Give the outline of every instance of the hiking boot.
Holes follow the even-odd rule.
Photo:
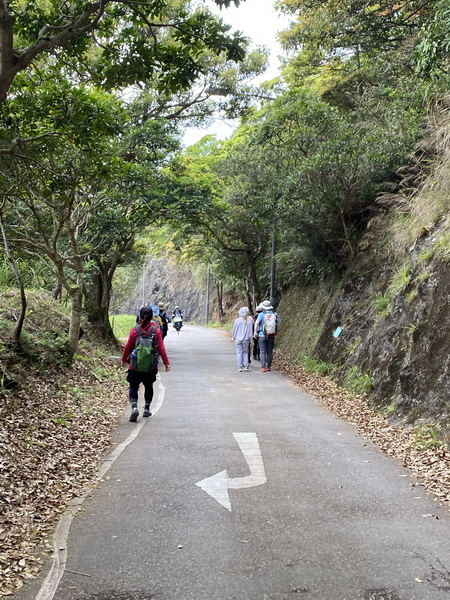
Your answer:
[[[267,369],[265,367],[261,367],[263,368],[260,368],[260,372],[266,372]]]
[[[139,415],[139,410],[136,408],[132,408],[132,410],[131,414],[129,418],[129,422],[136,422]]]
[[[271,367],[266,367],[266,371],[271,371]]]
[[[148,408],[145,408],[143,413],[143,417],[150,417],[152,414]]]
[[[242,372],[243,370],[243,368],[241,367],[239,367],[238,372]]]
[[[249,371],[250,370],[249,366],[247,366],[242,369],[245,371]]]

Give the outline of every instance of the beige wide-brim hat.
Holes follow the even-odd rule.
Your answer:
[[[271,301],[266,300],[261,303],[261,305],[260,305],[263,310],[272,310],[273,308],[273,307],[270,302]]]

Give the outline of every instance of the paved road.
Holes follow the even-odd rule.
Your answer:
[[[66,545],[63,526],[58,543],[61,563],[38,591],[37,582],[27,589],[26,600],[217,600],[450,600],[450,514],[435,503],[399,463],[383,454],[278,372],[260,373],[256,364],[250,373],[237,373],[234,346],[221,332],[187,325],[178,336],[172,329],[166,343],[172,366],[171,372],[161,374],[163,404],[152,418],[128,424],[128,409],[114,438],[118,449],[99,485],[85,500],[73,520]]]

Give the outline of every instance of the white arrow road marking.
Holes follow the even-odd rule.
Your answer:
[[[228,492],[228,485],[229,479],[226,470],[222,471],[195,484],[202,489],[219,503],[230,511],[231,511],[231,505]]]
[[[223,506],[231,512],[231,505],[228,492],[228,489],[236,489],[254,487],[264,484],[267,480],[266,476],[258,439],[255,433],[234,433],[233,435],[238,443],[250,470],[250,475],[237,478],[229,478],[226,470],[220,472],[195,484],[202,489]]]

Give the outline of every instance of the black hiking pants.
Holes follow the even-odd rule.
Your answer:
[[[138,393],[140,383],[144,384],[144,401],[146,406],[151,404],[153,397],[154,390],[153,389],[153,385],[156,380],[157,371],[156,370],[148,372],[140,372],[130,369],[129,368],[127,375],[127,381],[130,383],[129,394],[130,401],[133,403],[138,401]]]

